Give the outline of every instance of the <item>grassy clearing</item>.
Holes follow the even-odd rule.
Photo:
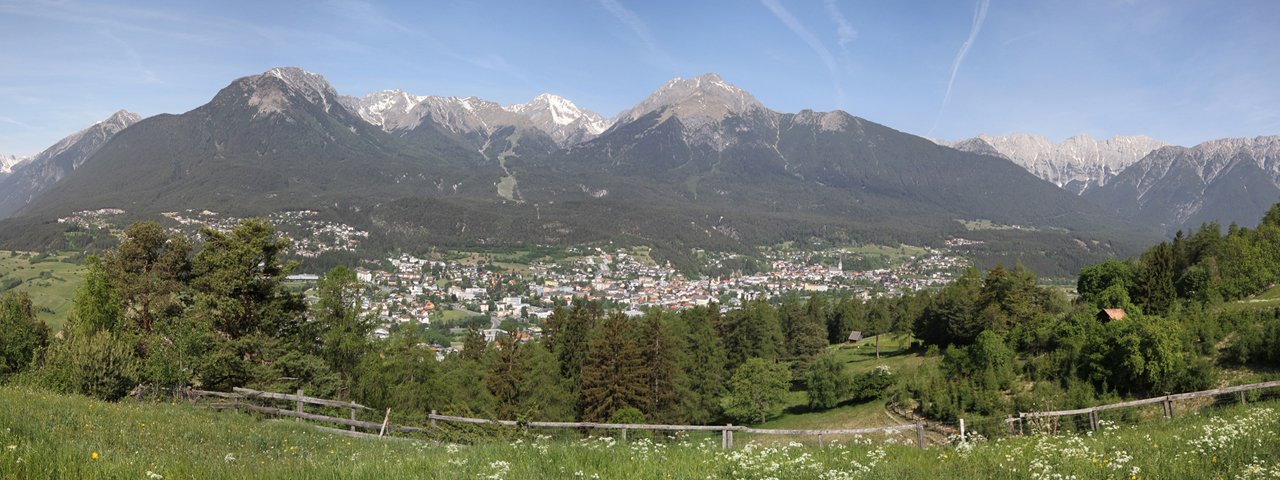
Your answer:
[[[1248,298],[1223,304],[1220,308],[1224,311],[1231,312],[1245,310],[1267,310],[1280,308],[1280,286],[1275,286],[1256,295]]]
[[[1280,444],[1273,436],[1280,428],[1280,404],[1269,402],[1216,410],[1213,415],[1185,415],[1171,421],[1160,420],[1132,427],[1108,427],[1097,434],[1082,436],[1028,436],[976,443],[967,448],[937,447],[921,450],[906,445],[851,441],[823,449],[806,446],[766,446],[740,441],[734,451],[720,451],[717,440],[654,442],[643,439],[626,443],[607,438],[549,440],[531,437],[461,446],[351,439],[321,432],[302,422],[259,419],[245,414],[194,409],[183,405],[109,403],[18,388],[0,388],[0,478],[380,478],[600,478],[604,479],[741,478],[841,479],[846,478],[1131,478],[1280,478]]]
[[[809,411],[807,407],[808,399],[806,392],[793,391],[788,394],[784,415],[758,426],[762,428],[778,429],[861,428],[896,425],[900,423],[886,413],[885,400],[880,399],[863,402],[849,403],[825,411]],[[835,358],[844,365],[846,371],[853,375],[863,374],[880,365],[887,365],[901,378],[908,377],[926,362],[937,362],[936,358],[924,357],[904,349],[912,340],[906,336],[894,336],[886,335],[881,338],[881,357],[876,359],[874,338],[864,340],[855,345],[838,345],[830,347]],[[814,438],[807,438],[800,441],[811,443]]]
[[[28,292],[37,311],[37,319],[44,321],[52,331],[60,330],[70,312],[75,291],[83,281],[84,267],[78,264],[65,262],[67,255],[50,255],[43,257],[35,253],[0,251],[0,288],[8,287],[15,281],[19,282],[12,290]]]

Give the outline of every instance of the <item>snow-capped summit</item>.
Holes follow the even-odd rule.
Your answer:
[[[542,93],[528,103],[508,105],[503,108],[507,111],[521,115],[528,119],[534,127],[547,133],[560,145],[572,144],[587,140],[603,132],[610,125],[602,117],[594,112],[581,108],[565,98],[549,93]]]
[[[938,142],[957,149],[982,154],[997,154],[1018,164],[1037,176],[1079,195],[1089,189],[1104,185],[1126,168],[1167,143],[1145,136],[1119,136],[1104,140],[1098,140],[1086,135],[1074,136],[1057,145],[1043,136],[1015,133],[1004,136],[992,136],[984,134],[974,138],[955,142]]]
[[[755,109],[766,109],[763,105],[749,93],[725,81],[716,73],[709,73],[688,79],[678,77],[668,82],[634,107],[619,114],[615,123],[630,122],[652,112],[666,108],[668,113],[676,116],[687,125],[695,129],[703,125],[721,120],[730,114],[742,114]]]
[[[411,113],[426,97],[415,95],[399,90],[386,90],[373,93],[361,98],[349,97],[341,97],[341,102],[364,120],[387,131],[410,129],[417,126],[422,118]]]
[[[577,106],[567,99],[551,94],[542,94],[527,103],[502,106],[494,102],[476,97],[428,96],[415,95],[399,90],[386,90],[361,97],[340,97],[341,103],[366,121],[388,132],[411,131],[428,118],[449,130],[462,134],[479,133],[486,135],[503,126],[530,126],[546,133],[562,146],[590,139],[606,129],[608,125],[600,115]]]
[[[8,175],[20,164],[29,159],[29,157],[13,155],[0,154],[0,178]]]

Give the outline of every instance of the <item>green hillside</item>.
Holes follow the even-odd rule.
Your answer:
[[[6,251],[0,251],[0,291],[24,291],[28,293],[36,310],[37,318],[45,322],[53,332],[59,330],[71,310],[74,293],[82,282],[84,267],[77,263],[73,263],[67,255],[45,255],[33,253]]]
[[[839,479],[848,478],[1107,478],[1274,478],[1280,474],[1280,443],[1274,441],[1274,432],[1280,429],[1280,404],[1266,402],[1128,427],[1109,427],[1099,434],[1087,436],[1033,436],[978,443],[970,448],[932,446],[924,451],[908,445],[839,445],[822,449],[811,446],[768,447],[739,443],[733,451],[720,451],[717,439],[652,443],[648,439],[626,443],[607,438],[550,440],[533,437],[512,438],[465,446],[353,439],[320,431],[310,424],[166,404],[108,403],[77,396],[62,396],[7,386],[0,393],[0,478],[207,479],[244,478],[377,478],[590,478],[613,479],[721,478]]]

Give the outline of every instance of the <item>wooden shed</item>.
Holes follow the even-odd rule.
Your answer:
[[[856,343],[864,338],[861,331],[852,331],[848,337],[847,342],[850,343]]]
[[[1097,316],[1097,320],[1104,323],[1114,321],[1122,320],[1126,318],[1126,312],[1122,309],[1117,308],[1113,309],[1101,309]]]

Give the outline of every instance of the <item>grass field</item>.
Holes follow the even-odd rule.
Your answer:
[[[235,478],[372,478],[382,480],[402,478],[618,479],[721,478],[764,479],[941,478],[1070,478],[1087,479],[1280,478],[1280,444],[1273,435],[1280,430],[1280,406],[1274,402],[1226,408],[1209,415],[1190,415],[1128,427],[1111,427],[1089,436],[1028,436],[919,450],[912,446],[875,442],[848,442],[821,449],[809,446],[764,446],[743,441],[727,452],[719,449],[718,438],[698,441],[616,441],[611,438],[549,440],[533,436],[483,441],[467,446],[345,438],[322,432],[305,423],[283,420],[266,420],[240,413],[196,409],[183,405],[125,403],[111,404],[74,396],[60,396],[23,388],[0,387],[0,478],[216,479]]]
[[[807,393],[802,391],[789,392],[784,414],[760,425],[761,428],[781,429],[858,428],[896,425],[903,423],[886,413],[885,400],[880,399],[863,402],[851,402],[825,411],[809,411],[807,407],[808,400]],[[881,365],[887,366],[901,379],[909,376],[925,362],[936,362],[937,358],[929,358],[907,351],[904,347],[912,341],[909,337],[884,335],[881,339],[881,358],[875,358],[875,338],[866,339],[855,345],[838,345],[830,347],[833,354],[838,361],[844,364],[846,372],[856,375],[865,373]]]
[[[19,282],[12,290],[28,292],[37,311],[37,317],[48,325],[53,332],[60,329],[71,309],[74,292],[82,282],[84,267],[78,264],[65,262],[66,255],[50,255],[42,258],[37,254],[21,252],[0,251],[0,287],[7,287],[15,280]]]
[[[1220,307],[1225,311],[1256,310],[1280,308],[1280,286],[1275,286],[1252,297],[1232,302],[1225,303]]]

